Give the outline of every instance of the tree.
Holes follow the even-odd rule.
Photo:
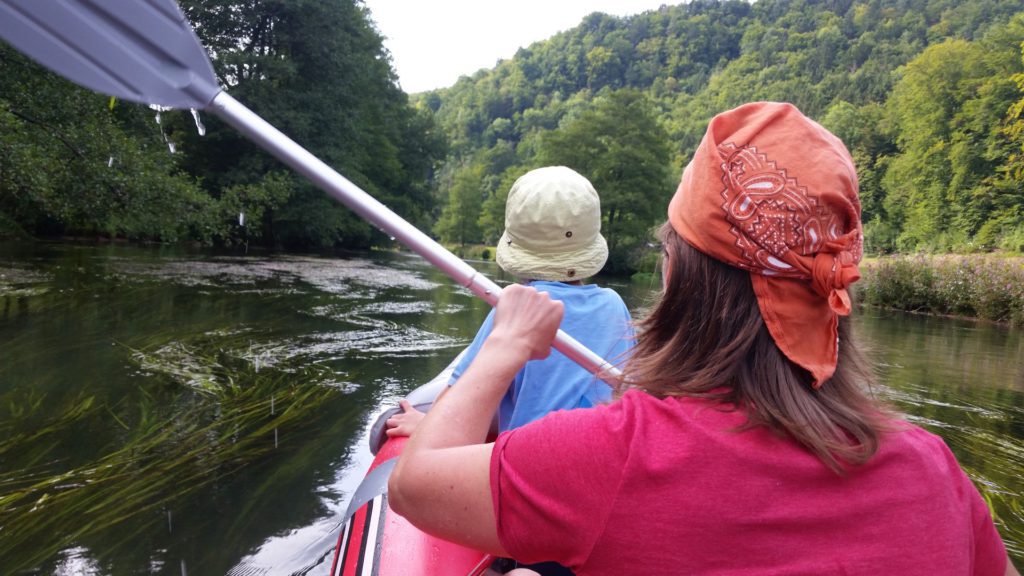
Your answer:
[[[996,27],[980,41],[951,40],[929,47],[905,67],[888,104],[898,125],[897,142],[900,151],[893,159],[882,182],[887,194],[886,209],[900,223],[899,247],[903,249],[989,249],[998,244],[999,230],[990,222],[1014,217],[1020,205],[1019,195],[1011,192],[1016,185],[998,177],[1011,154],[1002,126],[1017,92],[1011,76],[1020,70],[1019,47],[1024,38],[1024,18],[1019,17],[1008,25]]]
[[[443,135],[435,129],[429,107],[414,108],[399,88],[382,41],[361,4],[353,0],[187,0],[182,4],[207,48],[215,55],[214,64],[220,81],[258,113],[335,169],[400,214],[424,225],[434,206],[428,183],[436,165],[446,152]],[[385,237],[346,209],[334,203],[323,202],[322,193],[301,179],[288,179],[288,189],[278,189],[274,203],[263,205],[265,217],[252,225],[264,227],[266,241],[292,247],[348,245],[366,246]],[[183,147],[187,168],[199,177],[212,196],[219,197],[236,186],[258,185],[269,172],[280,170],[280,163],[213,119],[206,138],[187,136]]]
[[[869,103],[859,107],[845,101],[838,101],[832,105],[822,119],[822,124],[840,138],[846,145],[854,159],[859,181],[859,194],[864,225],[865,249],[871,253],[888,253],[895,250],[895,230],[885,209],[885,191],[881,181],[886,172],[890,158],[897,152],[894,135],[889,128],[891,124],[884,107],[876,103]]]
[[[667,133],[658,122],[648,98],[636,90],[620,90],[596,99],[592,107],[573,117],[559,129],[544,136],[536,159],[539,165],[565,165],[578,171],[593,183],[601,198],[603,222],[602,231],[609,244],[610,256],[609,271],[630,270],[632,251],[648,242],[650,229],[660,218],[674,188],[669,168],[671,156]]]
[[[212,201],[178,165],[179,156],[171,154],[150,111],[141,106],[126,104],[85,90],[33,64],[4,44],[0,44],[0,220],[6,230],[20,230],[23,234],[54,235],[100,235],[172,241],[189,238],[209,238],[212,224],[207,214]]]
[[[991,201],[993,205],[992,215],[981,227],[978,234],[980,242],[994,245],[1017,252],[1024,252],[1024,196],[1020,193],[1024,185],[1024,43],[1020,43],[1022,53],[1017,61],[1018,68],[1009,78],[1016,87],[1015,100],[1008,108],[1005,119],[998,132],[1004,143],[1002,160],[992,181]],[[1019,16],[1010,25],[1018,27],[1024,24],[1024,16]]]
[[[443,241],[464,245],[482,240],[479,223],[483,199],[483,171],[481,165],[475,165],[459,171],[456,175],[453,184],[448,193],[448,201],[435,227],[435,231]]]

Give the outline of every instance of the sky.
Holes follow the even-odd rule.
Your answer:
[[[364,0],[392,58],[402,89],[409,94],[453,85],[460,76],[472,74],[482,68],[493,68],[498,60],[512,58],[519,48],[548,38],[559,32],[576,27],[586,15],[596,11],[617,16],[637,14],[667,4],[675,4],[680,0]]]

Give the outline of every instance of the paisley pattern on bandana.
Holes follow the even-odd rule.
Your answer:
[[[764,275],[806,279],[810,277],[806,271],[787,263],[795,255],[805,256],[821,252],[848,251],[856,260],[860,259],[862,244],[859,233],[852,238],[844,238],[845,231],[837,214],[825,207],[782,168],[753,146],[737,146],[731,142],[717,146],[723,161],[722,165],[724,190],[720,193],[724,200],[722,207],[742,258],[733,265]],[[829,251],[825,244],[840,244]]]

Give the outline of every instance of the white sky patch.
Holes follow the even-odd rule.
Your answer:
[[[547,39],[559,32],[576,27],[586,15],[596,11],[616,16],[632,15],[678,3],[661,0],[435,0],[428,2],[404,0],[364,0],[378,29],[384,37],[403,91],[411,93],[452,86],[462,75],[470,75],[482,68],[493,68],[498,60],[511,59],[519,48]]]

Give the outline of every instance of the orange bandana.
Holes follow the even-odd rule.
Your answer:
[[[861,277],[857,267],[863,250],[857,175],[850,154],[839,139],[788,103],[756,102],[714,116],[681,181],[668,209],[670,224],[682,238],[705,254],[750,272],[762,315],[776,344],[791,361],[811,372],[817,389],[835,372],[838,348],[838,315],[849,315],[851,306],[847,287]]]

